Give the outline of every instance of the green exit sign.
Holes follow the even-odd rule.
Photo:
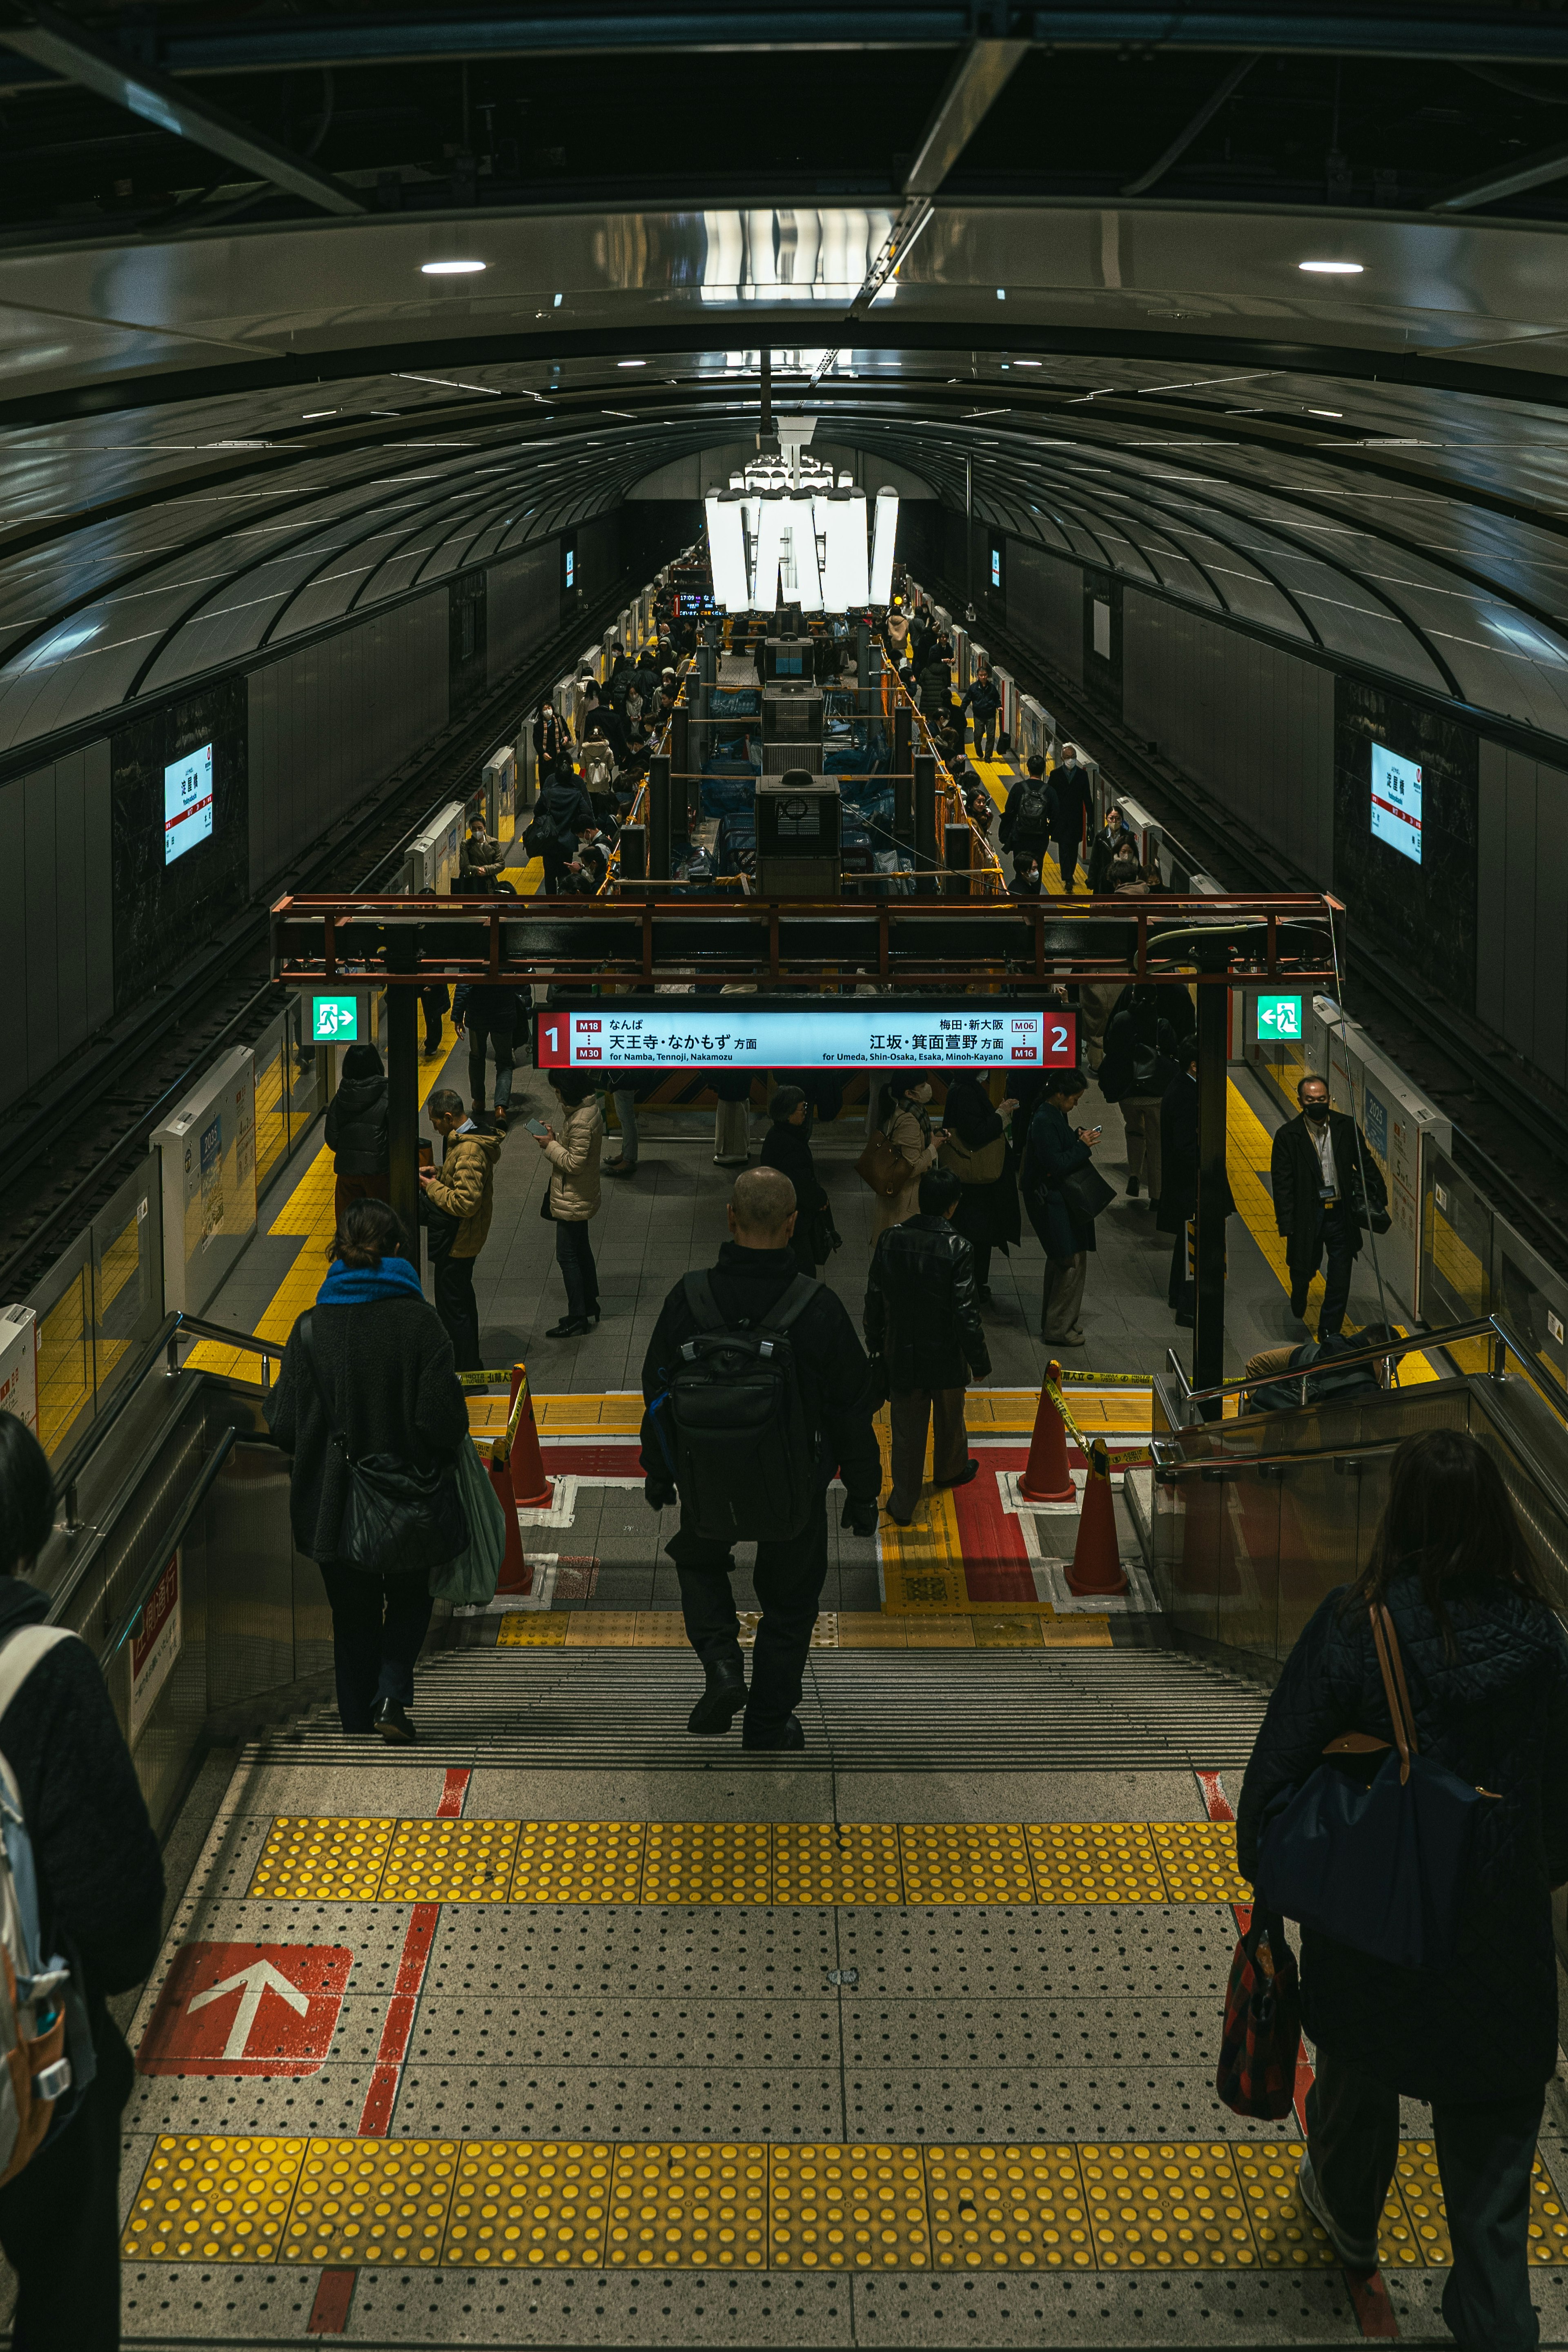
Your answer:
[[[357,1042],[359,1031],[359,999],[353,994],[344,996],[316,996],[312,998],[313,1038],[315,1043],[345,1044]]]
[[[1257,1005],[1257,1028],[1259,1040],[1300,1039],[1302,1034],[1302,998],[1299,995],[1273,996],[1259,995]]]

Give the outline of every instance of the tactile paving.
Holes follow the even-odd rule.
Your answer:
[[[1151,1832],[1171,1901],[1181,1903],[1250,1902],[1253,1889],[1236,1866],[1236,1824],[1229,1822],[1152,1823]]]
[[[573,1612],[553,1613],[543,1610],[508,1612],[501,1615],[496,1636],[497,1646],[560,1646],[565,1643]]]
[[[510,1898],[517,1903],[636,1904],[641,1888],[645,1831],[642,1823],[612,1822],[527,1822],[519,1825]]]
[[[773,1854],[773,1898],[777,1903],[837,1906],[865,1904],[898,1906],[904,1897],[898,1830],[890,1824],[780,1824],[774,1825]]]
[[[306,2144],[303,2138],[167,2137],[158,2139],[125,2225],[121,2251],[129,2259],[220,2261],[226,2263],[274,2261],[279,2255]]]
[[[331,2264],[436,2265],[439,2256],[461,2144],[452,2140],[310,2139],[304,2157],[285,2236],[283,2256],[286,2261]]]
[[[1092,2270],[1095,2266],[1089,2219],[1075,2147],[1064,2145],[1025,2147],[927,2147],[926,2164],[933,2268],[952,2270],[1041,2269]]]
[[[247,1891],[250,1897],[275,1900],[376,1900],[393,1833],[402,1825],[392,1819],[278,1818],[268,1838]]]
[[[616,2148],[607,2256],[611,2267],[763,2269],[768,2258],[768,2152],[764,2145],[655,2143]]]
[[[1434,2142],[1421,2140],[1400,2143],[1392,2192],[1402,2203],[1410,2235],[1407,2239],[1393,2230],[1386,2206],[1384,2224],[1399,2246],[1401,2262],[1415,2261],[1427,2267],[1448,2267],[1453,2262],[1452,2247]]]
[[[506,1898],[511,1880],[520,1825],[515,1822],[477,1819],[398,1821],[387,1852],[380,1892],[382,1901],[454,1902],[500,1902]]]
[[[443,2264],[552,2267],[591,2265],[604,2263],[610,2223],[612,2150],[607,2144],[465,2142],[457,2168],[441,2260]]]
[[[1258,2246],[1260,2262],[1265,2267],[1285,2269],[1338,2268],[1338,2259],[1325,2231],[1302,2204],[1297,2192],[1298,2171],[1304,2144],[1300,2140],[1240,2145],[1235,2152],[1236,2169]]]
[[[773,1895],[770,1824],[724,1822],[716,1824],[648,1823],[645,1835],[642,1902],[702,1906],[767,1903]]]
[[[1531,2185],[1531,2203],[1528,2225],[1528,2253],[1531,2264],[1568,2264],[1568,2210],[1542,2158],[1537,2155],[1533,2163]]]
[[[1152,1832],[1145,1824],[1108,1823],[1104,1824],[1029,1824],[1025,1831],[1037,1900],[1042,1904],[1165,1902],[1166,1891]]]
[[[921,2148],[889,2145],[800,2145],[773,2147],[769,2260],[773,2269],[832,2270],[925,2269],[931,2266],[930,2228]]]
[[[899,1831],[906,1900],[911,1904],[931,1906],[1002,1903],[1033,1905],[1036,1895],[1024,1825],[963,1823],[947,1825],[908,1825]]]
[[[1140,2143],[1080,2147],[1079,2154],[1099,2267],[1103,2270],[1254,2268],[1258,2261],[1235,2165],[1236,2147],[1223,2143]]]

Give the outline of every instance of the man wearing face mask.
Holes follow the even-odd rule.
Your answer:
[[[1303,1318],[1310,1284],[1327,1254],[1325,1294],[1318,1328],[1319,1342],[1342,1331],[1354,1262],[1366,1224],[1380,1233],[1388,1230],[1385,1184],[1362,1131],[1352,1118],[1331,1109],[1327,1082],[1309,1076],[1297,1087],[1301,1113],[1275,1133],[1271,1157],[1272,1192],[1278,1229],[1285,1239],[1293,1316]]]

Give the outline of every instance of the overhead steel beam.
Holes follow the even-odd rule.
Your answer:
[[[100,42],[69,18],[36,0],[11,22],[0,20],[0,43],[169,132],[190,141],[243,171],[336,215],[358,215],[367,208],[354,191],[156,70],[136,64],[127,56]]]
[[[1568,176],[1568,142],[1558,142],[1462,182],[1433,202],[1429,208],[1433,212],[1464,212],[1514,194],[1521,194]]]
[[[934,196],[1030,47],[1028,40],[984,38],[973,41],[960,58],[921,135],[904,181],[905,197]]]

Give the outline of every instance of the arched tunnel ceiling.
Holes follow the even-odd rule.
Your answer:
[[[1562,317],[1568,228],[1508,220],[1122,204],[938,201],[888,297],[864,293],[897,216],[891,204],[339,219],[0,254],[0,756],[412,592],[611,507],[661,466],[755,430],[760,348],[773,351],[777,408],[815,414],[823,436],[908,467],[960,506],[970,459],[975,516],[1310,649],[1568,740],[1568,347]],[[420,265],[452,256],[485,261],[482,275],[430,279]],[[1354,278],[1303,273],[1310,259],[1360,262]]]

